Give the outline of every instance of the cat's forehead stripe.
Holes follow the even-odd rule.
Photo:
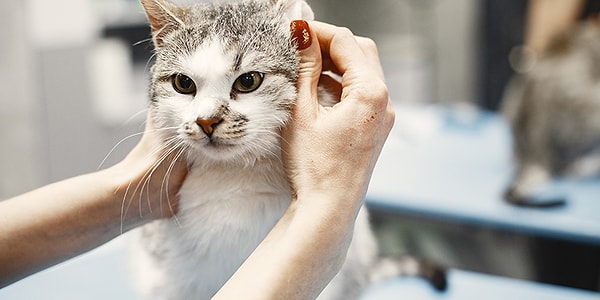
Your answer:
[[[192,74],[201,77],[206,78],[225,75],[231,68],[232,60],[231,54],[226,52],[222,43],[217,40],[210,40],[200,46],[188,59]]]

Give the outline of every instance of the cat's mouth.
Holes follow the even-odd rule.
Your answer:
[[[229,143],[224,141],[221,139],[213,137],[207,137],[206,142],[204,145],[204,147],[209,147],[214,149],[229,148],[236,146],[236,144]]]
[[[224,121],[210,118],[210,122],[205,119],[199,119],[192,122],[186,122],[182,127],[180,132],[184,137],[193,147],[200,148],[218,149],[231,148],[239,145],[238,139],[244,135],[239,131],[232,131],[230,132],[226,130],[225,136],[215,127]]]
[[[229,159],[234,156],[237,156],[240,152],[239,148],[236,144],[229,142],[224,141],[220,139],[213,137],[206,137],[199,140],[190,139],[186,139],[187,144],[190,146],[190,150],[198,156],[198,157],[209,158],[220,161]]]

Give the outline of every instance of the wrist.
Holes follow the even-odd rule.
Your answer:
[[[334,190],[313,190],[304,192],[298,192],[294,194],[289,210],[295,219],[305,220],[322,228],[327,227],[332,234],[337,235],[341,234],[346,231],[353,225],[362,206],[364,197],[356,194],[337,192]]]
[[[343,175],[331,173],[323,176],[304,178],[297,177],[293,182],[293,189],[294,193],[293,202],[297,201],[304,207],[319,210],[324,210],[341,212],[343,211],[356,212],[362,207],[366,193],[368,179],[365,180],[356,172],[348,175]],[[320,177],[323,180],[313,180]]]

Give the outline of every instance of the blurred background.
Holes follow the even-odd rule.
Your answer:
[[[0,197],[7,197],[46,183],[94,170],[119,140],[142,129],[139,125],[146,102],[148,60],[152,48],[144,14],[136,0],[29,0],[25,1],[1,0],[0,5],[1,67],[0,74],[1,112],[0,129],[3,145],[0,150],[0,162],[3,167],[0,176]],[[477,83],[479,21],[484,7],[483,2],[470,0],[443,1],[419,0],[393,0],[372,2],[349,0],[340,5],[335,1],[310,1],[318,19],[349,27],[358,34],[372,37],[378,42],[390,85],[393,101],[420,102],[464,102],[478,104]],[[111,154],[106,165],[118,160],[128,149],[127,144]]]
[[[48,183],[109,166],[122,158],[134,145],[143,129],[147,99],[148,68],[152,49],[148,26],[140,5],[134,0],[0,0],[0,199],[8,198]],[[308,0],[318,19],[350,28],[356,34],[371,37],[377,42],[392,99],[399,107],[458,108],[457,118],[460,126],[477,119],[480,114],[497,116],[507,82],[515,72],[514,62],[511,68],[510,53],[525,42],[526,17],[529,1],[509,0],[344,0],[330,1]],[[589,244],[524,234],[518,229],[505,231],[492,227],[461,223],[440,222],[409,213],[392,214],[380,209],[374,211],[373,218],[384,252],[394,254],[417,254],[447,267],[596,291],[600,290],[600,252],[597,240]],[[400,114],[396,126],[411,129],[411,138],[418,140],[438,126],[433,116],[419,109],[413,114]],[[510,169],[510,154],[501,154],[502,172]],[[595,230],[600,224],[596,216],[588,225]],[[501,191],[493,190],[495,201],[501,202]],[[540,249],[558,249],[553,253],[538,254]],[[571,259],[566,264],[556,265],[565,257]],[[393,134],[390,139],[401,139],[401,134]],[[501,146],[509,149],[509,142]]]

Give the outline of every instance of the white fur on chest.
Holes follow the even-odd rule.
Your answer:
[[[175,220],[166,220],[154,222],[138,233],[138,249],[134,249],[137,256],[137,276],[141,276],[144,285],[141,289],[148,299],[208,299],[219,289],[264,238],[288,206],[291,198],[288,186],[280,163],[269,161],[257,163],[254,167],[196,167],[191,169],[180,191],[180,208]]]
[[[290,192],[281,166],[270,163],[260,163],[251,167],[236,168],[231,166],[220,168],[195,168],[190,171],[183,186],[180,191],[180,211],[177,216],[177,220],[180,224],[179,230],[186,232],[185,239],[190,242],[196,241],[198,247],[218,248],[219,244],[231,242],[238,248],[246,248],[245,242],[250,242],[253,249],[279,218],[290,202]]]

